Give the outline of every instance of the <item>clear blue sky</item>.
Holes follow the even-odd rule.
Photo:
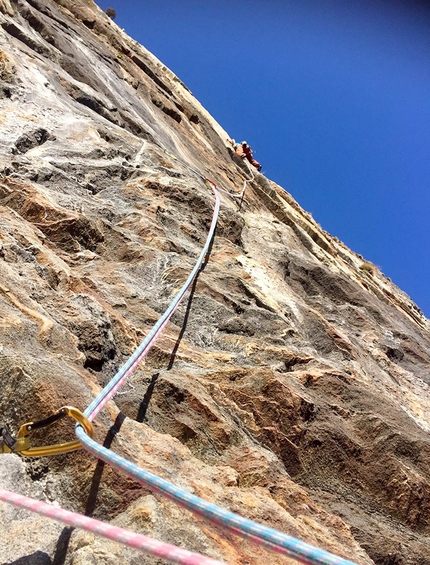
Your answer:
[[[430,271],[430,7],[413,0],[177,0],[101,0],[97,3],[104,10],[110,6],[117,11],[116,23],[153,53],[179,77],[227,132],[237,140],[246,139],[252,146],[266,176],[286,188],[323,228],[375,264],[417,303],[430,318],[430,297],[428,293]]]

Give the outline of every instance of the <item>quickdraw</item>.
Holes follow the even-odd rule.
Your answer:
[[[210,190],[215,190],[220,193],[222,193],[234,198],[241,199],[243,198],[248,183],[253,181],[255,177],[247,161],[245,161],[251,178],[245,180],[241,191],[237,193],[233,193],[218,187],[214,181],[206,177],[185,162],[169,152],[165,148],[164,150],[165,154],[182,165],[202,179],[206,186]]]
[[[89,437],[93,438],[93,427],[90,421],[76,408],[69,406],[64,406],[47,418],[33,422],[27,422],[20,427],[16,437],[13,436],[8,426],[6,426],[0,429],[0,453],[19,453],[25,456],[41,456],[56,455],[73,451],[82,448],[81,442],[77,440],[52,445],[31,447],[30,444],[30,436],[36,430],[50,426],[67,416],[70,417],[80,424]]]
[[[64,407],[48,418],[22,425],[15,439],[7,427],[0,430],[0,452],[17,452],[31,456],[52,455],[75,450],[82,446],[97,457],[180,505],[249,540],[308,565],[357,565],[352,562],[310,545],[288,535],[243,517],[206,501],[139,467],[92,440],[93,430],[90,420],[95,418],[145,356],[168,322],[189,287],[196,276],[210,245],[215,231],[220,206],[219,191],[238,198],[243,197],[246,186],[254,177],[245,181],[241,194],[231,194],[221,189],[212,181],[193,169],[176,157],[165,151],[167,155],[182,163],[190,170],[197,174],[212,191],[215,197],[215,206],[211,227],[204,247],[193,270],[185,283],[161,318],[157,322],[139,347],[83,413],[74,408]],[[29,447],[29,435],[36,429],[49,426],[68,414],[78,422],[75,430],[79,441],[36,448]],[[0,499],[13,504],[27,507],[31,510],[82,527],[85,517],[77,515],[69,522],[64,519],[66,511],[57,512],[49,508],[39,508],[43,503],[29,499],[25,500],[17,495],[0,489]],[[179,548],[170,555],[162,555],[183,564],[192,565],[205,563],[200,556],[190,555],[179,558]],[[87,524],[87,529],[104,535],[110,525]],[[128,537],[131,533],[121,531],[117,537],[118,532],[112,532],[110,538],[125,543],[125,533]],[[150,540],[149,552],[155,555],[154,540]],[[142,541],[142,549],[146,542]]]
[[[313,546],[293,537],[243,517],[202,499],[149,472],[94,441],[83,433],[82,428],[76,427],[76,433],[84,448],[100,459],[151,489],[198,515],[203,516],[214,523],[225,527],[236,534],[307,565],[355,565],[354,563]],[[194,279],[201,265],[213,236],[218,216],[220,203],[219,194],[220,190],[215,183],[185,164],[188,169],[196,173],[212,191],[215,197],[215,205],[211,228],[204,247],[191,274],[164,313],[132,355],[84,412],[85,416],[92,421],[114,395],[148,352],[159,336]],[[173,156],[175,160],[182,163],[180,159]]]

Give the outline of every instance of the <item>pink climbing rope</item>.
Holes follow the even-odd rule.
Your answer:
[[[241,536],[308,565],[356,565],[350,561],[324,551],[262,524],[256,523],[203,500],[150,473],[101,446],[86,435],[81,427],[77,426],[76,432],[84,448],[110,464],[176,502]],[[219,562],[102,522],[13,493],[0,489],[0,499],[46,516],[89,531],[143,551],[186,565],[221,565]],[[89,406],[84,414],[89,420],[93,420],[124,382],[147,353],[167,324],[198,272],[208,251],[215,230],[220,204],[218,192],[225,192],[231,196],[242,197],[248,181],[245,181],[242,192],[235,195],[219,189],[214,182],[197,173],[215,196],[214,213],[210,230],[205,246],[191,274],[168,308],[135,352]]]
[[[264,545],[274,551],[289,556],[306,565],[356,565],[350,561],[313,546],[293,537],[266,526],[242,517],[214,504],[208,502],[145,470],[94,441],[80,427],[76,426],[76,433],[84,448],[99,458],[158,493],[219,525],[255,543]],[[206,255],[215,230],[220,206],[219,189],[215,183],[184,163],[184,165],[199,176],[212,191],[215,197],[215,204],[211,227],[203,250],[192,272],[165,312],[130,358],[87,408],[83,415],[91,421],[111,398],[153,345],[194,279]]]
[[[209,251],[216,227],[220,208],[220,199],[218,194],[216,185],[204,178],[205,185],[212,191],[215,200],[212,220],[205,244],[197,260],[195,265],[186,281],[176,295],[167,309],[132,355],[124,364],[96,398],[92,402],[85,411],[84,415],[89,421],[93,421],[98,414],[113,397],[117,391],[140,363],[146,356],[152,347],[178,307],[185,294],[192,284],[203,264],[206,256]]]
[[[215,182],[209,179],[193,168],[184,161],[180,159],[174,155],[165,150],[165,153],[170,157],[181,164],[201,178],[204,182],[209,182],[212,186],[217,192],[222,193],[234,198],[242,198],[246,190],[248,183],[252,182],[255,178],[253,173],[248,163],[245,159],[245,164],[247,167],[251,178],[244,180],[243,186],[241,191],[236,193],[231,192],[227,190],[221,188],[217,186]]]
[[[45,516],[94,533],[123,544],[184,565],[222,565],[221,562],[188,551],[181,548],[146,537],[79,514],[75,513],[8,491],[0,489],[0,499],[11,504],[22,507]],[[214,183],[203,178],[206,185],[213,193],[215,199],[215,203],[212,221],[205,244],[193,269],[184,285],[177,294],[167,310],[151,330],[147,337],[101,393],[87,409],[88,419],[93,420],[147,354],[165,327],[201,268],[215,232],[220,206],[220,200]]]
[[[0,489],[0,499],[7,503],[23,508],[77,528],[82,529],[138,550],[184,565],[226,565],[221,562],[187,550],[168,544],[159,541],[89,517],[82,515],[21,495],[6,490]]]

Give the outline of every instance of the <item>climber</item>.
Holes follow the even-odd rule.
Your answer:
[[[234,143],[234,147],[236,155],[242,159],[246,159],[260,172],[262,167],[260,163],[253,158],[252,151],[251,147],[247,143],[245,140],[240,143]]]

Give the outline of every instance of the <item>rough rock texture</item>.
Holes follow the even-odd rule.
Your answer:
[[[321,229],[287,192],[257,172],[241,203],[223,195],[220,220],[208,264],[155,347],[118,396],[98,418],[96,438],[146,468],[207,499],[366,565],[430,565],[429,323],[409,298],[371,265]],[[171,71],[123,32],[90,0],[0,0],[0,329],[1,421],[16,430],[23,422],[42,418],[66,403],[84,409],[151,328],[188,275],[204,243],[214,201],[198,178],[163,152],[169,150],[231,192],[239,191],[248,172],[228,149],[228,136]],[[36,460],[12,454],[0,456],[0,486],[74,509],[235,564],[289,563],[287,559],[248,544],[177,507],[82,452]],[[0,503],[0,563],[22,565],[156,564],[157,560]],[[34,442],[48,443],[74,436],[71,422],[66,422],[34,436]]]

